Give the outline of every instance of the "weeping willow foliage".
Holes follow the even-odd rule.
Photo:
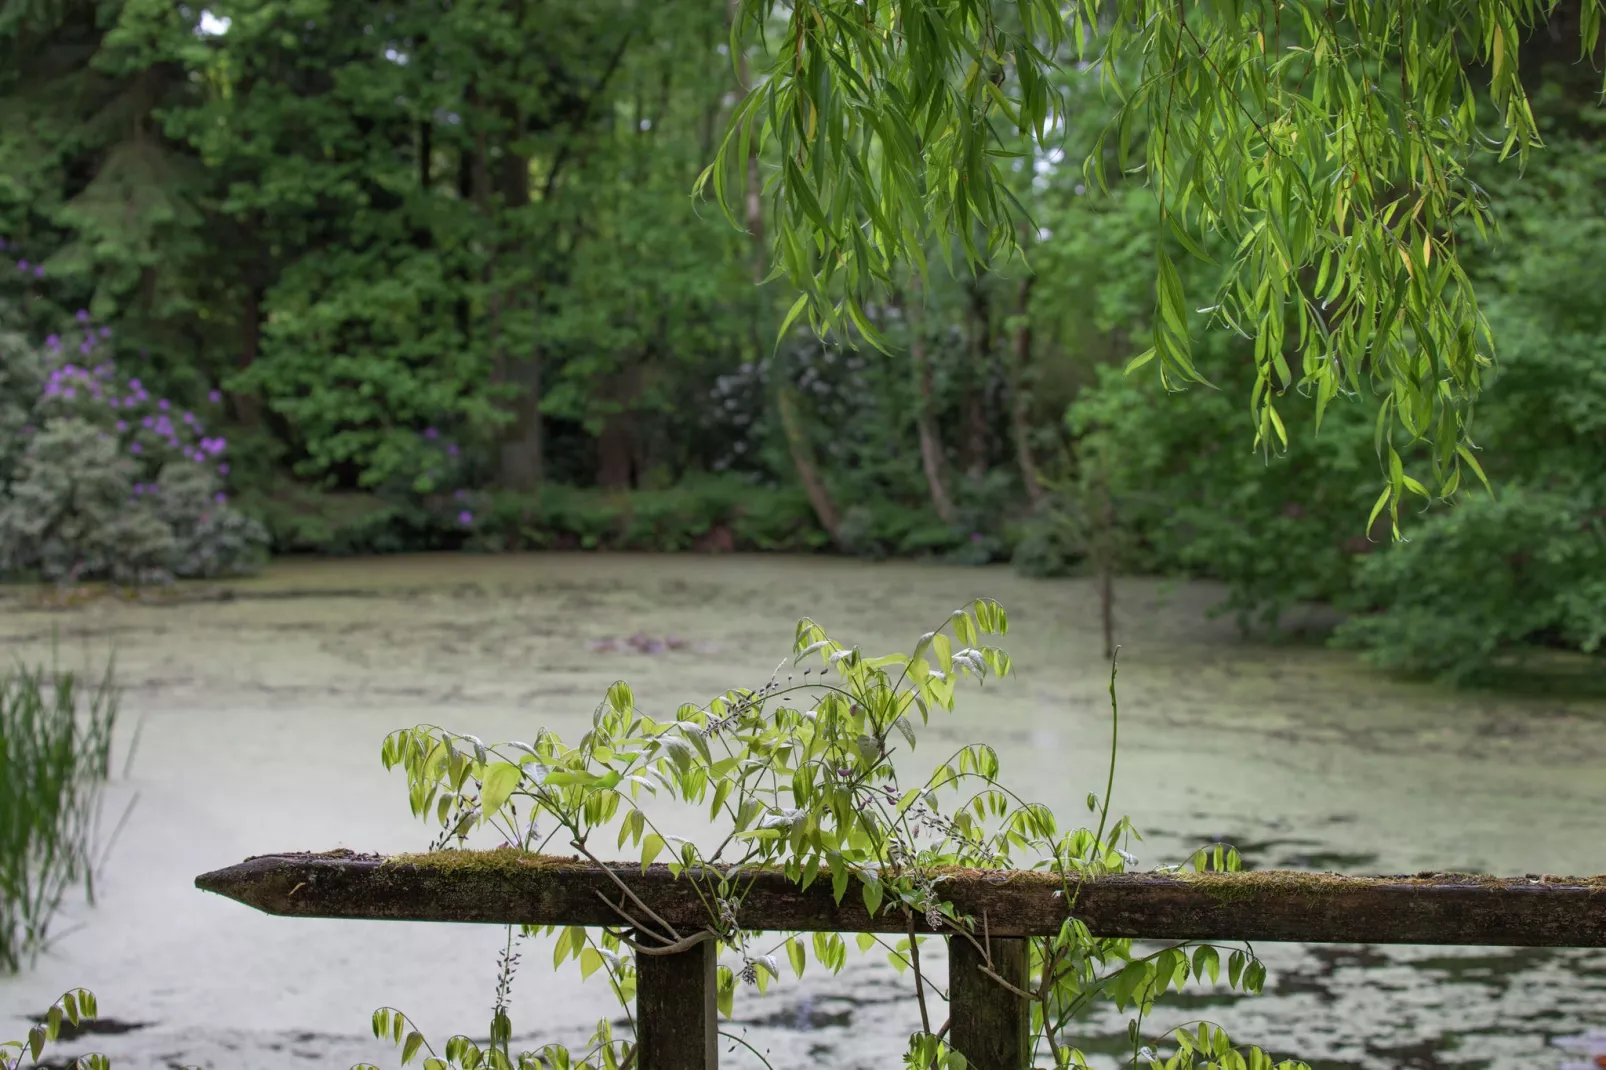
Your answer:
[[[1491,204],[1465,170],[1474,152],[1522,158],[1541,141],[1518,75],[1519,42],[1556,13],[1560,0],[779,0],[738,0],[731,50],[760,39],[768,66],[735,112],[717,158],[701,178],[734,221],[742,216],[743,179],[750,157],[766,160],[775,266],[803,290],[786,323],[806,314],[817,330],[850,324],[874,345],[883,344],[863,308],[871,292],[894,283],[901,264],[925,272],[925,248],[957,246],[973,267],[1012,254],[1028,213],[1010,190],[1007,167],[1023,154],[1048,154],[1070,119],[1054,73],[1065,64],[1095,65],[1122,108],[1086,165],[1099,181],[1110,166],[1144,170],[1173,244],[1208,260],[1207,248],[1230,248],[1209,313],[1213,323],[1254,338],[1258,376],[1250,401],[1260,447],[1287,444],[1278,406],[1291,388],[1322,410],[1336,398],[1374,389],[1383,399],[1375,439],[1386,477],[1371,517],[1396,516],[1403,495],[1453,496],[1466,469],[1483,479],[1471,434],[1471,415],[1493,352],[1490,334],[1458,255],[1457,234],[1488,233]],[[1152,345],[1131,366],[1155,363],[1169,387],[1203,381],[1191,358],[1188,296],[1164,242],[1157,256]],[[1580,46],[1586,59],[1595,54],[1605,0],[1576,0]],[[1432,460],[1426,484],[1406,472],[1401,445],[1422,444]]]

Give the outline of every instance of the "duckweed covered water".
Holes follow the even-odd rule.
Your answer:
[[[485,1031],[502,932],[486,927],[271,919],[191,887],[194,875],[263,852],[336,848],[391,852],[423,849],[432,833],[409,818],[401,777],[379,767],[378,742],[390,728],[431,721],[496,739],[529,737],[540,724],[576,737],[611,680],[629,678],[643,707],[659,710],[768,677],[788,651],[795,619],[806,614],[871,651],[903,648],[971,596],[995,596],[1010,609],[1017,678],[966,695],[956,717],[935,723],[918,757],[977,740],[995,745],[1009,780],[1071,819],[1102,779],[1109,719],[1095,589],[1079,581],[1027,581],[1008,572],[815,559],[550,555],[495,558],[440,557],[288,563],[202,599],[150,606],[105,599],[64,611],[41,608],[24,590],[0,594],[0,642],[11,655],[45,658],[55,633],[63,655],[95,664],[114,646],[125,691],[123,749],[143,722],[132,777],[112,790],[140,798],[108,865],[97,909],[76,909],[61,929],[79,925],[33,973],[0,981],[0,1019],[16,1027],[67,986],[91,986],[115,1023],[63,1050],[105,1049],[122,1069],[145,1070],[187,1063],[240,1070],[395,1062],[368,1034],[368,1013],[386,1003],[408,1010],[432,1037]],[[1144,867],[1179,858],[1198,842],[1229,839],[1252,865],[1388,873],[1439,870],[1589,874],[1606,870],[1606,704],[1595,700],[1457,692],[1381,679],[1345,655],[1305,645],[1245,645],[1228,622],[1206,619],[1215,588],[1131,580],[1120,585],[1122,748],[1116,802],[1147,834],[1135,848]],[[1606,1028],[1606,953],[1586,951],[1263,946],[1272,974],[1264,997],[1245,1000],[1194,990],[1167,1010],[1179,1020],[1208,1015],[1246,1039],[1335,1068],[1558,1067],[1572,1056],[1550,1042]],[[782,1068],[894,1067],[918,1012],[891,966],[865,955],[834,979],[811,972],[740,1000],[732,1030]],[[613,1006],[602,984],[550,972],[547,949],[531,944],[514,985],[514,1025],[525,1043],[579,1039]],[[1090,1021],[1082,1047],[1113,1058],[1124,1044],[1124,1021]],[[735,1045],[724,1065],[759,1065]]]

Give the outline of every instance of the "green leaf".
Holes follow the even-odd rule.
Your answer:
[[[480,798],[482,814],[486,818],[498,812],[511,796],[522,780],[522,770],[520,766],[509,762],[494,762],[486,769],[482,777]]]
[[[866,874],[861,874],[863,899],[868,914],[873,918],[877,915],[883,898],[883,889],[879,878]]]
[[[632,689],[625,681],[619,681],[611,685],[607,694],[608,707],[618,714],[627,715],[635,709],[635,701]]]

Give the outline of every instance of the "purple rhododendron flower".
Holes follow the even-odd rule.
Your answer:
[[[91,352],[92,346],[92,342],[86,341],[81,343],[79,349],[81,355],[87,355]]]
[[[137,392],[143,389],[141,382],[138,378],[133,378],[129,380],[129,388]]]
[[[457,456],[459,452],[459,447],[454,443],[447,445],[447,453],[451,456]]]
[[[217,503],[221,504],[227,502],[227,495],[223,492],[219,491],[214,496],[213,500]]]
[[[53,351],[58,350],[61,344],[60,337],[54,333],[46,337],[46,346]]]
[[[136,495],[142,494],[145,489],[144,483],[135,483],[133,486],[133,493]]]
[[[120,399],[113,397],[107,400],[109,407],[116,408],[120,407]]]
[[[439,433],[435,427],[432,426],[425,429],[423,433],[426,438],[431,439],[437,438]]]
[[[228,476],[230,469],[229,463],[224,463],[220,463],[217,467],[218,474],[222,476]]]
[[[18,270],[22,272],[27,272],[31,266],[27,260],[19,260],[17,263]]]
[[[192,412],[187,411],[182,414],[183,423],[192,424],[195,422],[195,418]]]
[[[466,498],[466,491],[462,489],[457,489],[454,494],[454,497],[459,500],[462,500]]]
[[[68,399],[73,399],[76,395],[76,390],[69,387],[63,391],[63,396]]]
[[[214,389],[209,392],[208,399],[211,403],[216,404],[220,402],[221,398],[220,391]]]
[[[87,323],[90,318],[89,312],[85,309],[79,309],[75,314],[75,318],[80,324]]]
[[[133,442],[130,447],[130,453],[139,454],[143,452],[143,448],[140,442]]]
[[[45,268],[41,265],[34,267],[34,276],[41,279],[45,277]]]
[[[463,510],[458,515],[458,521],[463,527],[471,526],[473,522],[473,514],[467,510]]]
[[[99,336],[103,339],[109,339],[112,335],[112,329],[108,326],[102,326],[99,331]]]
[[[166,410],[171,406],[168,400],[164,398],[158,401],[158,407],[163,410]]]
[[[117,420],[115,427],[118,432],[126,432],[128,425],[125,420]]]
[[[148,416],[142,419],[142,426],[148,429],[152,428],[154,420]]]

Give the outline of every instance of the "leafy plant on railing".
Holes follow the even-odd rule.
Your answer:
[[[664,956],[715,939],[730,961],[718,969],[718,1008],[730,1017],[738,981],[762,990],[779,977],[782,957],[800,977],[810,954],[833,973],[844,967],[848,949],[839,933],[785,934],[767,944],[741,926],[743,899],[758,871],[779,871],[803,888],[828,879],[837,900],[859,894],[871,915],[901,916],[907,935],[894,941],[860,933],[861,950],[881,943],[898,971],[910,975],[920,1016],[904,1061],[909,1067],[962,1070],[966,1060],[947,1046],[948,1024],[937,1019],[943,992],[921,968],[922,930],[974,942],[995,981],[981,920],[959,915],[943,895],[944,877],[956,867],[1045,870],[1058,876],[1072,906],[1081,880],[1124,871],[1137,861],[1123,849],[1137,833],[1110,809],[1119,721],[1112,668],[1112,752],[1104,792],[1086,797],[1095,826],[1063,831],[1048,808],[1024,799],[1000,781],[997,755],[985,744],[959,747],[921,780],[905,782],[894,759],[914,746],[933,713],[952,710],[963,678],[984,681],[1009,674],[1010,656],[982,639],[1007,632],[1007,615],[998,604],[983,599],[953,613],[941,628],[920,637],[912,653],[869,657],[832,639],[812,620],[797,625],[792,673],[656,719],[639,710],[630,686],[616,682],[594,714],[591,729],[572,747],[544,728],[531,741],[494,745],[429,725],[395,732],[383,744],[383,762],[405,769],[413,813],[440,826],[434,850],[462,849],[475,829],[493,829],[510,848],[537,853],[568,847],[601,867],[599,840],[630,847],[643,868],[661,858],[676,877],[691,883],[707,909],[705,927],[690,933],[666,923],[619,880],[618,927],[525,927],[557,934],[554,963],[576,959],[583,977],[601,973],[629,1016],[635,985],[633,953]],[[1258,992],[1267,972],[1252,950],[1183,944],[1142,955],[1129,939],[1098,938],[1071,918],[1052,936],[1032,939],[1027,985],[1037,1055],[1062,1068],[1088,1065],[1071,1040],[1071,1026],[1104,1002],[1128,1014],[1132,1064],[1176,1070],[1197,1066],[1270,1069],[1273,1060],[1258,1048],[1239,1048],[1213,1024],[1191,1022],[1162,1033],[1169,1055],[1145,1044],[1148,1023],[1162,997],[1192,980]],[[552,1045],[515,1054],[507,998],[517,960],[510,926],[487,1046],[455,1035],[437,1052],[409,1017],[389,1007],[374,1014],[374,1033],[397,1044],[404,1064],[423,1054],[425,1070],[623,1068],[635,1062],[634,1047],[602,1021],[584,1051]],[[706,806],[710,824],[695,837],[675,835],[642,807],[650,799]],[[1236,869],[1237,853],[1221,845],[1194,855],[1197,869]]]

